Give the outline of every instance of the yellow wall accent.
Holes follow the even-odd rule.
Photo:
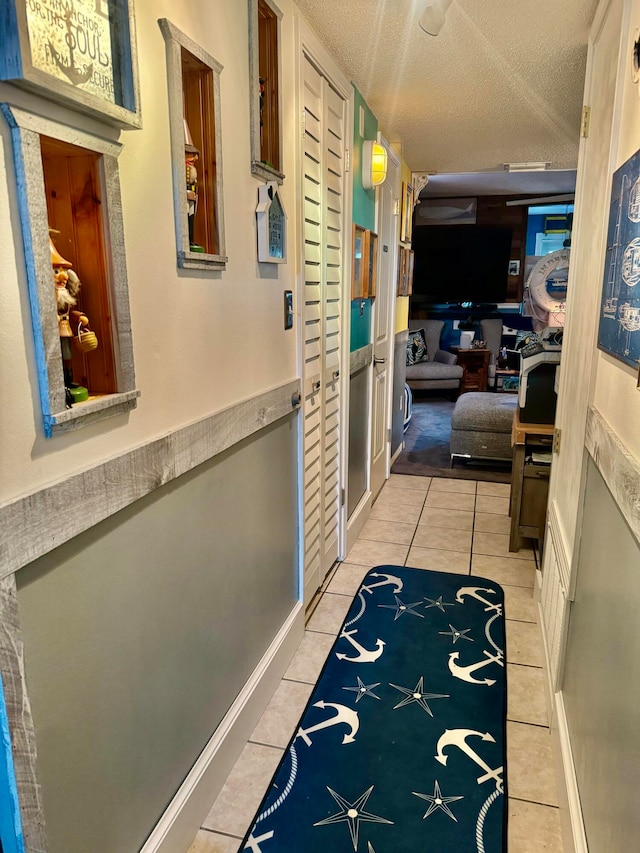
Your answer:
[[[405,330],[408,328],[409,302],[409,297],[397,297],[396,300],[395,323],[395,332],[396,334]]]

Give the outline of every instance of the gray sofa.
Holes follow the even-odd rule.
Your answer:
[[[438,320],[412,320],[409,324],[409,330],[424,329],[429,360],[412,365],[406,365],[406,382],[412,390],[428,390],[439,389],[446,390],[459,389],[463,373],[463,369],[457,362],[455,354],[440,349],[440,338],[445,322]]]

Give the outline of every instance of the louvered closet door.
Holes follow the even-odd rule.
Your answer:
[[[341,414],[340,381],[342,246],[342,226],[344,141],[344,102],[305,56],[304,63],[304,95],[305,129],[303,144],[304,237],[305,269],[304,300],[304,479],[305,601],[309,601],[338,555],[340,512],[340,420]]]

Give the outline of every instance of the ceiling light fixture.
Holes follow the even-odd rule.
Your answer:
[[[504,170],[510,172],[520,172],[543,171],[549,170],[551,167],[551,162],[523,162],[519,163],[504,163]]]
[[[381,184],[385,181],[387,172],[387,151],[383,146],[371,140],[368,140],[363,142],[362,153],[362,182],[364,189],[371,189]]]
[[[419,26],[423,31],[432,36],[438,36],[446,21],[445,15],[447,10],[454,0],[434,0],[434,2],[429,2],[419,19]]]

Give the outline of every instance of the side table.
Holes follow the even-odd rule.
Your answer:
[[[489,349],[472,348],[466,349],[462,349],[459,347],[451,347],[451,351],[457,355],[457,363],[463,367],[463,375],[460,388],[460,393],[471,391],[479,391],[483,392],[487,391],[488,379],[488,372],[491,353]]]
[[[521,537],[537,539],[541,549],[543,543],[545,530],[549,480],[551,465],[536,463],[532,454],[537,451],[551,451],[553,440],[554,425],[545,424],[530,424],[520,422],[516,407],[512,429],[512,438],[513,454],[510,502],[510,513],[511,519],[510,530],[509,551],[514,552],[519,550]]]

